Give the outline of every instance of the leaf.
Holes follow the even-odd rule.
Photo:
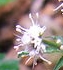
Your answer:
[[[60,48],[61,44],[55,42],[50,40],[51,41],[47,40],[43,40],[43,43],[46,44],[46,53],[55,53],[56,52],[63,53],[63,50],[60,50]]]
[[[1,61],[0,64],[0,70],[19,70],[18,61],[16,60],[7,60],[5,61]]]
[[[63,53],[63,50],[58,49],[57,47],[51,46],[47,46],[46,49],[46,53],[54,53],[58,52],[59,53]]]
[[[55,42],[46,40],[43,40],[42,42],[47,45],[49,46],[53,46],[58,48],[62,45]]]
[[[49,46],[47,47],[46,48],[46,53],[52,53],[59,52],[63,52],[56,47],[50,46]]]
[[[61,40],[61,44],[63,44],[63,36],[49,36],[51,37],[47,37],[45,38],[49,38],[57,41],[59,38]]]
[[[0,0],[0,6],[5,5],[8,3],[15,1],[13,0]]]
[[[57,63],[53,70],[59,70],[63,65],[63,55]]]
[[[25,56],[29,54],[28,52],[22,51],[18,54],[18,58],[24,55]]]

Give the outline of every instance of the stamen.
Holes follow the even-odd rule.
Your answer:
[[[36,13],[37,19],[36,20],[36,24],[38,24],[38,20],[39,16],[38,12]]]
[[[60,5],[55,9],[52,11],[56,11],[59,10],[62,6],[63,8],[63,3]]]
[[[16,27],[16,31],[21,33],[21,29],[17,28]]]
[[[39,57],[50,65],[53,63],[49,61],[44,58],[40,55],[39,56]]]
[[[15,48],[17,52],[19,48],[18,46],[14,46],[14,50]]]
[[[15,36],[21,39],[21,36],[18,35],[14,33]]]
[[[31,20],[33,25],[34,25],[34,21],[31,14],[30,12],[29,17]]]
[[[17,25],[16,28],[19,28],[25,31],[26,31],[28,30],[24,28],[19,25]]]
[[[26,66],[28,63],[34,56],[33,56],[29,57],[29,58],[25,63]]]
[[[37,18],[39,17],[38,11],[36,14]]]
[[[23,44],[19,44],[18,47],[23,46],[25,45]]]

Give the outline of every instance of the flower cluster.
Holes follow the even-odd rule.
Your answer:
[[[40,26],[40,25],[34,22],[31,14],[29,14],[29,18],[30,18],[32,22],[32,27],[31,25],[29,29],[26,29],[22,27],[19,25],[16,26],[16,31],[20,32],[20,33],[24,35],[20,36],[17,35],[18,39],[15,40],[20,41],[20,44],[16,46],[13,47],[17,50],[18,50],[20,46],[25,46],[25,49],[22,51],[17,52],[17,54],[21,56],[22,57],[29,56],[29,59],[24,63],[26,64],[33,58],[34,59],[33,62],[33,66],[36,65],[37,65],[37,59],[39,58],[45,61],[49,64],[51,64],[51,62],[46,59],[42,56],[45,51],[46,53],[46,46],[42,41],[43,36],[42,38],[42,36],[44,32],[46,29],[46,27],[45,26],[41,27]],[[38,17],[38,13],[36,13],[37,18]],[[28,49],[33,48],[30,50]],[[30,47],[30,45],[31,45],[31,46]]]

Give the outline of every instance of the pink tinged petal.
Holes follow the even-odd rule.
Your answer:
[[[18,50],[20,46],[24,46],[24,44],[20,44],[16,46],[14,46],[14,49],[16,49],[16,52]]]
[[[14,46],[14,50],[15,48],[17,52],[19,48],[18,46]]]
[[[14,33],[15,36],[21,39],[21,36],[18,35]]]
[[[24,28],[19,25],[17,25],[16,28],[22,29],[22,30],[26,31],[28,30]]]
[[[16,28],[21,28],[21,26],[20,25],[16,25]]]
[[[34,25],[34,21],[31,14],[30,12],[29,17],[31,20],[33,25]]]
[[[24,46],[24,44],[20,44],[16,46],[14,46],[14,50],[15,48],[17,52],[20,46]]]
[[[17,28],[16,27],[16,31],[21,33],[21,29]]]

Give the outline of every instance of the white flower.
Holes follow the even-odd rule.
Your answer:
[[[33,65],[36,65],[38,63],[36,62],[39,57],[41,59],[49,63],[50,64],[52,63],[41,56],[41,54],[43,54],[43,52],[46,52],[46,46],[42,43],[42,35],[46,29],[46,27],[44,26],[43,27],[40,27],[40,25],[36,23],[35,25],[35,22],[34,22],[32,17],[31,14],[29,14],[29,17],[31,20],[32,21],[32,26],[31,25],[29,29],[26,29],[20,26],[20,25],[18,25],[16,26],[16,31],[18,31],[18,32],[22,32],[22,29],[24,32],[20,34],[23,34],[23,36],[20,37],[20,36],[17,35],[18,38],[17,41],[21,41],[21,43],[18,45],[18,47],[16,46],[14,48],[18,49],[19,48],[19,46],[25,46],[26,45],[27,46],[31,45],[31,47],[33,47],[33,49],[29,51],[27,50],[28,48],[26,49],[25,47],[24,52],[26,50],[27,52],[29,52],[29,55],[28,56],[30,56],[30,58],[24,63],[27,64],[29,62],[30,59],[34,58],[34,62],[33,62]],[[38,14],[36,14],[38,18]],[[19,52],[18,52],[19,55]],[[32,45],[33,44],[33,46]],[[29,47],[30,48],[30,47]],[[20,53],[21,53],[21,52]]]
[[[61,40],[59,39],[57,39],[56,43],[61,43]]]
[[[43,34],[46,29],[46,27],[44,25],[42,28],[38,25],[34,24],[34,25],[29,27],[31,28],[28,30],[28,34],[29,33],[31,37],[36,38],[38,37],[40,33]]]
[[[39,36],[39,33],[40,27],[36,25],[30,26],[30,29],[28,30],[28,34],[29,33],[31,37],[35,38]]]
[[[63,50],[63,45],[61,45],[60,48],[60,50]]]

